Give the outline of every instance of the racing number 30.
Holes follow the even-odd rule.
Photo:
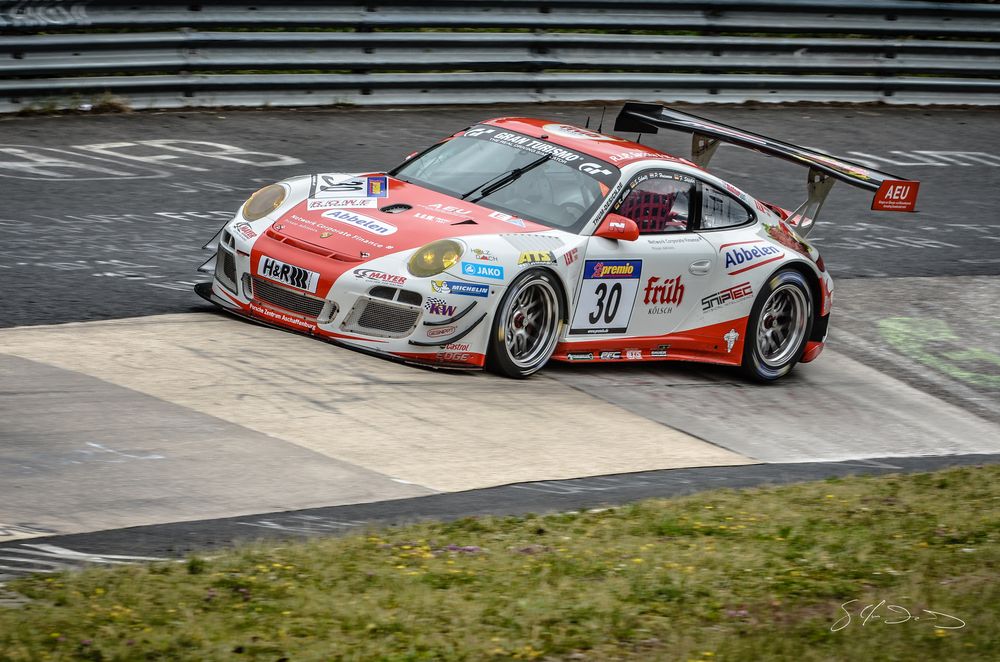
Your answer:
[[[622,286],[619,281],[611,285],[609,295],[609,288],[607,283],[601,282],[596,286],[595,293],[599,296],[596,304],[597,309],[589,314],[588,318],[591,325],[598,324],[603,319],[604,324],[611,324],[617,314],[621,302]]]
[[[584,335],[626,333],[637,295],[642,266],[642,260],[585,260],[583,275],[579,297],[569,333]]]

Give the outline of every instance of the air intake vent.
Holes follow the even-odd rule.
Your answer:
[[[416,292],[404,290],[399,290],[398,301],[409,304],[419,306],[423,300],[421,295]]]
[[[451,224],[454,226],[457,225],[467,225],[476,224],[478,223],[474,220],[473,219],[469,219]]]
[[[396,289],[391,287],[381,286],[372,287],[369,293],[371,296],[384,299],[391,300],[395,299]]]
[[[412,209],[411,205],[401,203],[384,206],[378,210],[384,213],[393,214],[398,213]]]
[[[237,292],[236,279],[236,272],[235,259],[234,255],[220,246],[217,253],[215,275],[219,282],[232,292]]]
[[[254,297],[259,300],[269,305],[293,312],[313,319],[318,318],[325,304],[324,300],[300,294],[273,284],[260,278],[254,277],[253,282]]]
[[[415,327],[421,312],[421,308],[361,297],[357,302],[342,324],[344,331],[355,332],[377,337],[396,338],[409,335]]]
[[[361,257],[356,257],[342,252],[336,251],[280,234],[271,227],[266,232],[266,236],[271,239],[275,240],[294,247],[298,249],[341,261],[354,263],[363,261]]]
[[[423,301],[422,295],[414,291],[400,290],[396,288],[385,286],[374,286],[369,291],[370,296],[391,301],[396,301],[415,306],[420,306]]]

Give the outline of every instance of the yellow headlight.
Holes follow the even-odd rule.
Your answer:
[[[454,266],[459,260],[463,252],[462,244],[452,240],[440,240],[431,243],[416,251],[409,260],[408,267],[411,274],[418,277],[429,277],[440,273]]]
[[[286,193],[285,188],[277,184],[272,184],[259,190],[252,195],[243,206],[242,215],[247,221],[255,221],[263,217],[272,212],[279,207],[286,197]]]

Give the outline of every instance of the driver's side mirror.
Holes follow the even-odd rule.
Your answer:
[[[639,237],[639,229],[637,223],[633,220],[627,217],[613,213],[609,213],[598,227],[594,234],[596,236],[611,239],[630,241],[636,241]]]

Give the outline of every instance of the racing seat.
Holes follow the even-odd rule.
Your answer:
[[[626,199],[617,213],[632,219],[637,223],[641,234],[648,234],[682,230],[686,229],[686,222],[671,210],[678,194],[676,191],[664,194],[639,190],[635,190]]]

